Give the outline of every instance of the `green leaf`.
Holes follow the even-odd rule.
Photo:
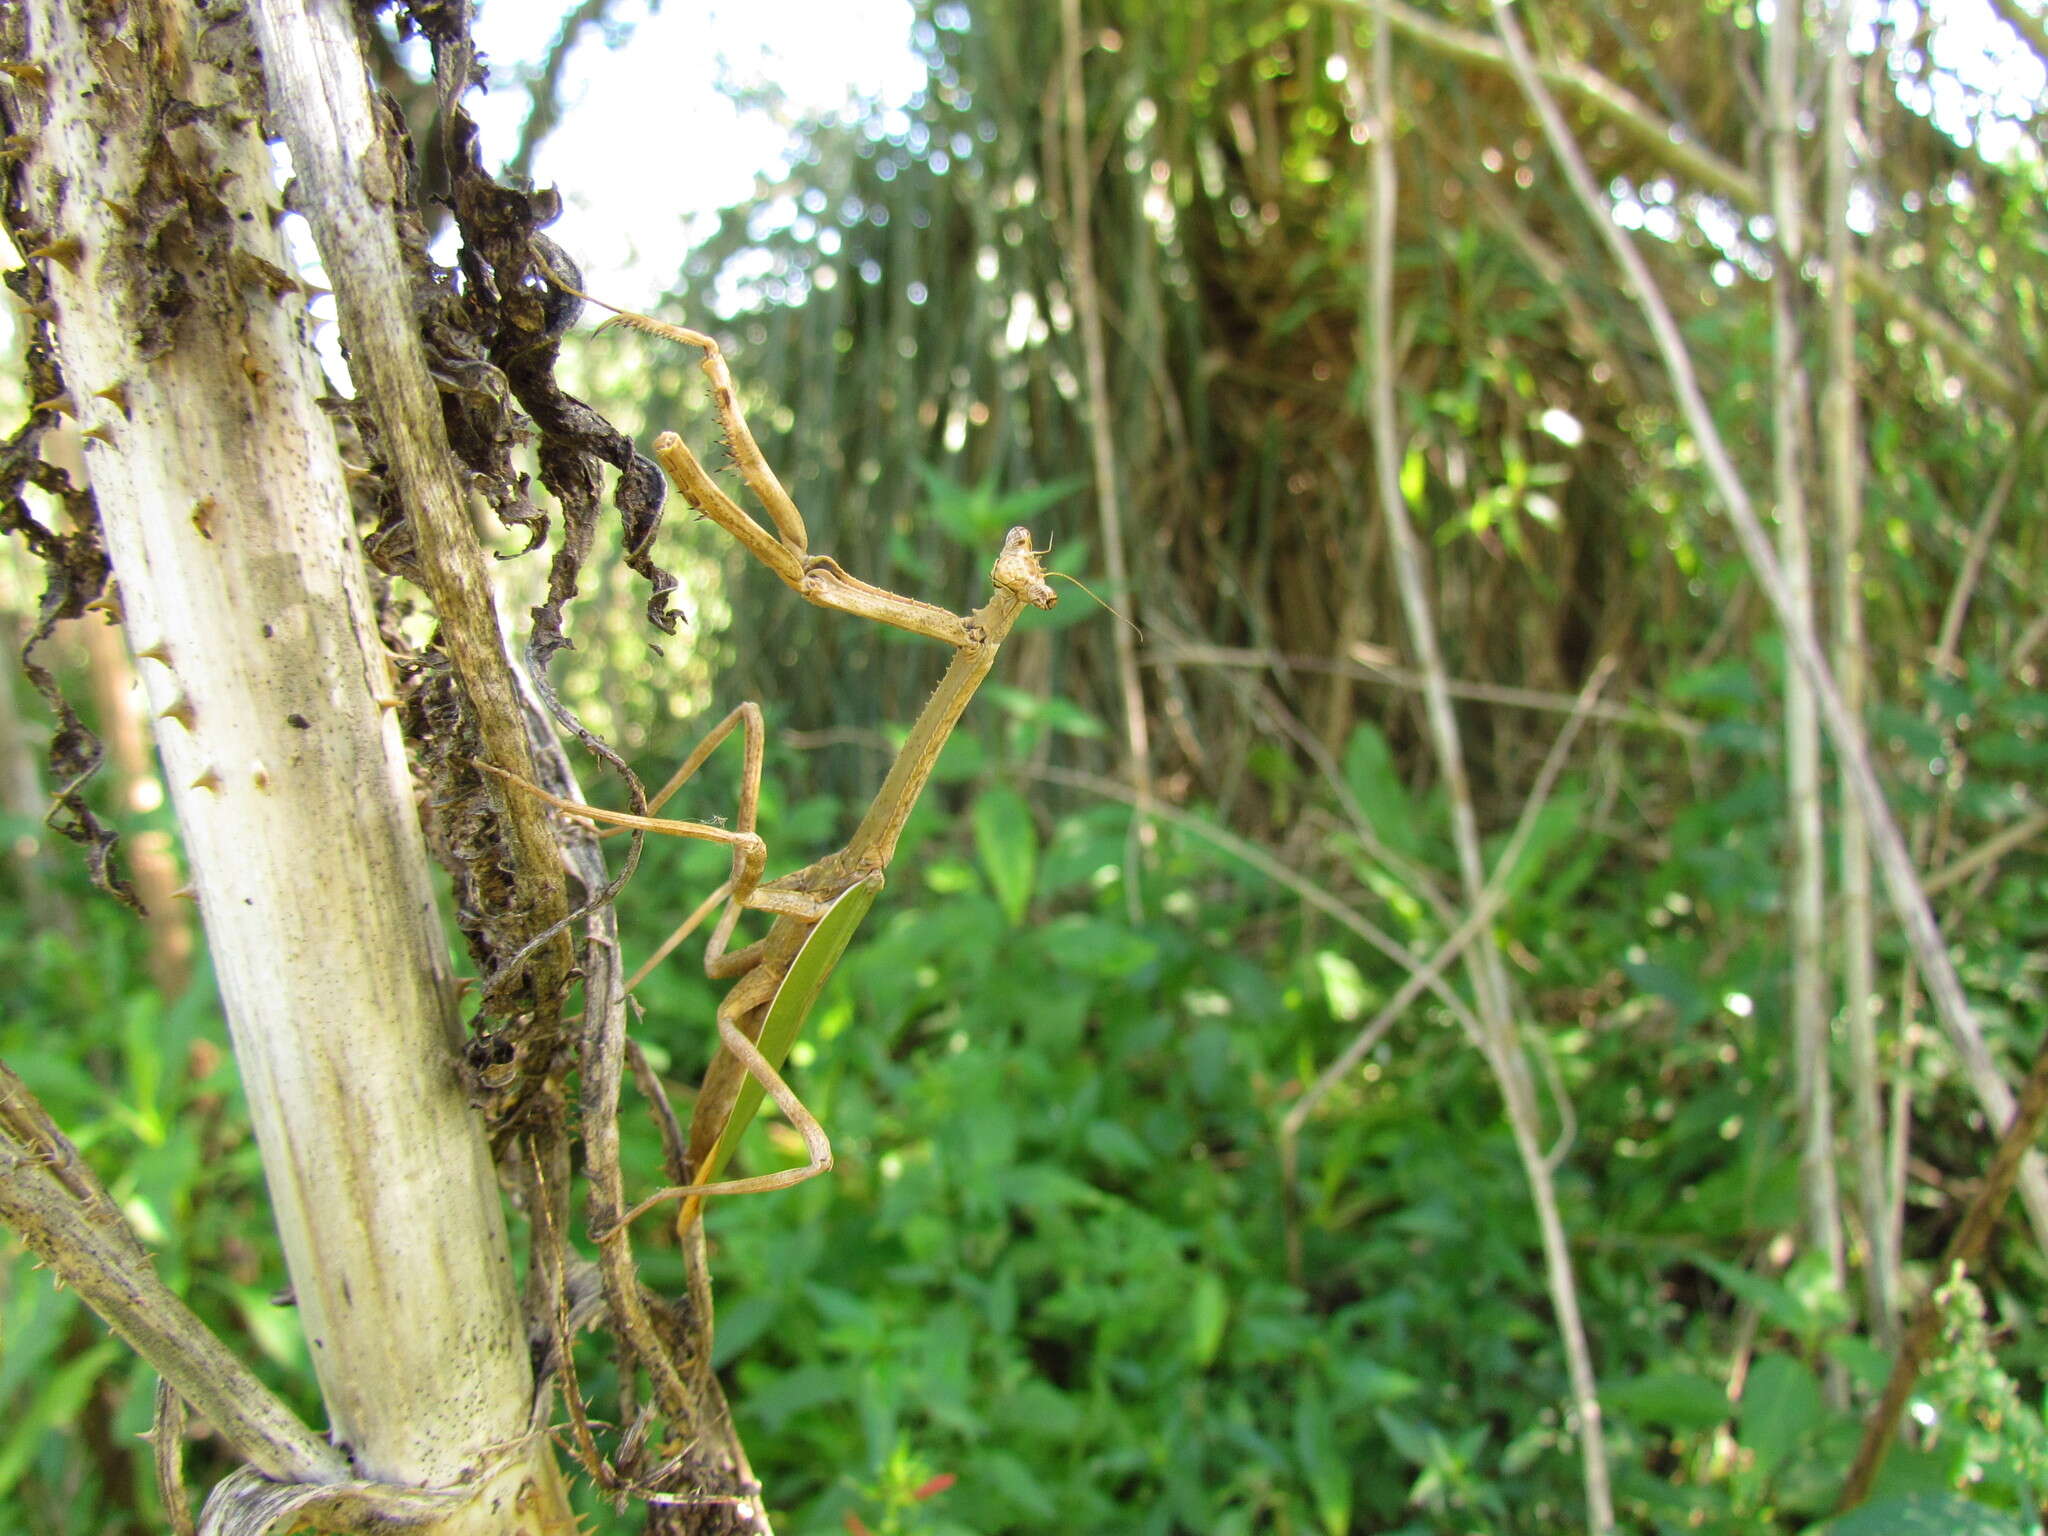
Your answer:
[[[1509,900],[1518,897],[1535,885],[1552,856],[1561,848],[1585,842],[1587,835],[1584,825],[1584,796],[1572,793],[1560,793],[1539,810],[1530,828],[1530,832],[1507,882]]]
[[[1326,1003],[1333,1017],[1344,1023],[1354,1022],[1364,1014],[1370,992],[1359,969],[1348,957],[1331,950],[1318,950],[1312,958],[1322,986]]]
[[[1421,817],[1396,769],[1386,736],[1373,724],[1360,724],[1352,731],[1341,763],[1344,781],[1380,839],[1388,848],[1413,855],[1420,843]]]
[[[999,1192],[1004,1199],[1032,1214],[1041,1216],[1065,1209],[1099,1209],[1107,1202],[1101,1191],[1062,1170],[1039,1164],[1024,1164],[997,1172],[996,1181]]]
[[[814,1364],[798,1367],[752,1385],[748,1397],[748,1411],[771,1430],[779,1430],[792,1419],[830,1409],[858,1398],[862,1386],[857,1372],[839,1366]]]
[[[750,1294],[722,1303],[718,1312],[714,1351],[714,1365],[721,1367],[733,1360],[744,1356],[749,1348],[772,1328],[783,1310],[784,1298],[776,1294]],[[758,1405],[750,1395],[750,1411],[758,1411]]]
[[[1829,1357],[1846,1368],[1857,1386],[1876,1397],[1881,1393],[1892,1368],[1893,1356],[1866,1339],[1855,1336],[1834,1336],[1825,1341],[1824,1348]]]
[[[1154,1154],[1130,1128],[1114,1119],[1097,1119],[1089,1123],[1083,1137],[1084,1144],[1091,1153],[1115,1171],[1127,1173],[1151,1168],[1157,1160]]]
[[[1640,992],[1662,999],[1670,1005],[1680,1025],[1690,1025],[1711,1015],[1718,1006],[1717,998],[1697,985],[1692,974],[1684,968],[1651,960],[1625,961],[1620,968]],[[1704,1266],[1728,1283],[1719,1271],[1701,1261]],[[1747,1279],[1746,1272],[1736,1271]]]
[[[2010,1512],[1989,1508],[1951,1493],[1910,1495],[1874,1501],[1812,1530],[1809,1536],[2025,1536],[2033,1525]]]
[[[1711,703],[1746,708],[1760,705],[1761,697],[1756,680],[1746,659],[1730,659],[1678,674],[1667,686],[1668,697],[1682,703]]]
[[[985,773],[988,751],[980,736],[971,731],[955,730],[944,744],[933,770],[934,780],[943,783],[965,783],[979,778]],[[899,751],[902,743],[896,740],[892,745]]]
[[[1781,1283],[1709,1255],[1694,1253],[1687,1258],[1711,1275],[1733,1295],[1755,1307],[1770,1322],[1802,1337],[1811,1336],[1816,1321],[1799,1293]]]
[[[1708,1430],[1730,1417],[1733,1410],[1723,1386],[1701,1375],[1672,1370],[1655,1372],[1605,1386],[1603,1394],[1616,1410],[1639,1424],[1696,1432]]]
[[[1205,1369],[1213,1364],[1219,1351],[1228,1317],[1228,1294],[1222,1279],[1212,1271],[1203,1270],[1198,1277],[1189,1304],[1190,1357],[1197,1366]]]
[[[234,1301],[244,1326],[262,1354],[279,1365],[292,1370],[304,1370],[308,1357],[302,1322],[296,1308],[274,1304],[266,1290],[256,1286],[236,1286],[233,1291]]]
[[[1847,1300],[1835,1280],[1825,1254],[1810,1251],[1800,1255],[1787,1270],[1784,1281],[1786,1290],[1796,1301],[1809,1321],[1802,1337],[1813,1340],[1847,1328],[1850,1324],[1851,1313]]]
[[[1426,1467],[1437,1459],[1443,1445],[1441,1433],[1425,1422],[1383,1407],[1375,1410],[1375,1417],[1402,1459],[1418,1467]]]
[[[1039,839],[1028,804],[1015,790],[999,786],[985,791],[976,799],[971,816],[977,853],[997,899],[1012,926],[1021,926],[1030,903],[1035,879]]]
[[[1350,1527],[1352,1492],[1350,1470],[1336,1443],[1331,1416],[1318,1382],[1310,1378],[1303,1380],[1295,1404],[1293,1429],[1295,1446],[1321,1525],[1332,1536],[1344,1536]]]
[[[1001,1509],[1005,1503],[1023,1512],[1034,1525],[1055,1521],[1059,1506],[1048,1496],[1040,1471],[1019,1457],[1000,1450],[984,1448],[973,1453],[964,1473],[968,1486],[986,1490]]]
[[[1427,465],[1422,450],[1416,449],[1407,453],[1404,457],[1399,476],[1400,489],[1404,502],[1411,508],[1417,507],[1421,501],[1426,484]]]
[[[1811,1370],[1802,1362],[1782,1354],[1768,1354],[1759,1359],[1749,1372],[1740,1407],[1740,1443],[1754,1456],[1756,1465],[1767,1477],[1798,1453],[1804,1440],[1818,1426],[1824,1414],[1819,1385]]]
[[[1009,526],[1028,522],[1038,514],[1064,500],[1088,483],[1085,477],[1073,476],[1003,494],[996,493],[993,474],[972,486],[957,482],[930,466],[920,465],[917,470],[927,489],[929,519],[957,541],[971,548],[986,548],[992,553]]]
[[[1364,1359],[1354,1357],[1333,1362],[1332,1368],[1342,1405],[1369,1405],[1396,1402],[1417,1395],[1421,1390],[1421,1382],[1411,1374]]]
[[[1103,737],[1107,731],[1101,721],[1070,701],[1053,694],[1036,694],[1001,684],[985,684],[980,693],[1010,718],[1054,731],[1091,739]]]
[[[762,1054],[778,1071],[832,972],[884,883],[879,871],[842,892],[812,928],[772,1000],[757,1043]],[[747,1077],[735,1102],[733,1112],[699,1175],[700,1182],[714,1182],[761,1105],[766,1090],[751,1076]]]
[[[1102,979],[1126,978],[1152,963],[1158,951],[1154,941],[1117,924],[1078,914],[1071,914],[1039,929],[1039,941],[1048,959],[1058,968]]]
[[[74,1428],[78,1414],[97,1379],[121,1357],[126,1347],[118,1340],[106,1339],[74,1358],[46,1378],[27,1404],[18,1406],[9,1416],[11,1430],[0,1444],[0,1497],[4,1497],[19,1481],[49,1431]]]

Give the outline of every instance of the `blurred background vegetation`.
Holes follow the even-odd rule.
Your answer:
[[[1626,1531],[1799,1532],[1829,1514],[1908,1303],[1927,1290],[1993,1139],[1880,906],[1868,999],[1854,996],[1833,760],[1824,766],[1825,950],[1801,952],[1791,894],[1799,836],[1780,632],[1729,532],[1644,320],[1504,63],[1486,5],[1205,0],[919,0],[912,40],[929,78],[907,105],[805,118],[755,82],[745,103],[791,123],[788,163],[698,243],[661,310],[724,336],[755,429],[825,549],[865,577],[957,607],[977,600],[1003,527],[1025,521],[1143,637],[1076,594],[1020,626],[905,840],[886,895],[798,1047],[800,1088],[834,1135],[835,1176],[712,1211],[722,1354],[743,1432],[785,1532],[1564,1532],[1594,1527],[1557,1265],[1564,1263],[1598,1383],[1616,1526]],[[2043,1036],[2046,519],[2041,490],[2046,25],[2026,0],[1814,6],[1798,30],[1791,137],[1770,134],[1769,10],[1730,0],[1546,0],[1520,9],[1582,152],[1651,266],[1751,494],[1773,504],[1774,301],[1819,399],[1846,376],[1860,405],[1861,527],[1835,520],[1818,412],[1801,418],[1822,632],[1861,620],[1838,653],[1990,1049],[2015,1081]],[[175,1285],[304,1403],[305,1366],[203,957],[175,900],[147,927],[86,890],[77,862],[40,833],[39,706],[16,678],[2,725],[10,895],[0,914],[0,1047],[105,1174]],[[692,629],[656,655],[624,574],[574,612],[563,694],[656,779],[731,700],[761,699],[773,724],[763,828],[780,869],[842,839],[942,662],[931,646],[807,608],[686,516],[671,516],[661,558],[684,572]],[[1948,1323],[1874,1504],[1834,1530],[2037,1531],[2048,1475],[2043,1255],[2016,1208]],[[52,1534],[160,1529],[145,1445],[152,1377],[9,1245],[0,1256],[0,1526]],[[1467,809],[1489,865],[1526,825],[1486,940],[1505,981],[1504,1035],[1488,1032],[1483,966],[1403,1008],[1311,1106],[1290,1160],[1282,1119],[1468,912],[1456,834]],[[168,892],[177,858],[112,631],[95,625],[67,648],[66,681],[113,745],[97,796]],[[589,388],[629,426],[713,436],[692,357],[608,336],[585,355]],[[1383,446],[1414,529],[1469,786],[1444,767],[1376,478]],[[1797,977],[1825,988],[1836,1179],[1816,1211],[1792,1040]],[[641,1039],[679,1085],[706,1057],[715,990],[680,960],[643,985]],[[620,907],[631,959],[722,875],[715,849],[654,846]],[[1370,327],[1377,27],[1391,28],[1392,332]],[[1853,372],[1827,359],[1826,163],[1841,142],[1851,167]],[[1768,206],[1773,141],[1812,227],[1803,262],[1785,262]],[[1582,684],[1614,667],[1540,805],[1530,791]],[[597,0],[563,25],[558,52],[639,13]],[[0,565],[9,623],[34,613],[35,572]],[[654,1128],[629,1121],[629,1172],[659,1182]],[[1846,57],[1851,121],[1823,112],[1825,67]],[[1858,1009],[1875,1021],[1875,1078],[1850,1060]],[[755,1130],[754,1164],[792,1155],[780,1124]],[[515,614],[539,580],[532,560],[504,567]],[[730,808],[718,764],[689,814]],[[649,1279],[673,1287],[680,1260],[654,1245]],[[1546,1253],[1539,1184],[1562,1234]]]

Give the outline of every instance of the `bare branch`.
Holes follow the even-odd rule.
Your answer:
[[[1846,1292],[1846,1257],[1842,1243],[1834,1155],[1833,1089],[1828,1047],[1830,1015],[1825,947],[1825,868],[1820,736],[1812,690],[1796,667],[1783,677],[1786,812],[1793,848],[1787,904],[1791,967],[1788,1020],[1800,1149],[1800,1185],[1808,1244],[1824,1257],[1836,1288]],[[1800,269],[1806,228],[1797,109],[1803,11],[1781,5],[1768,31],[1766,97],[1768,169],[1775,240],[1769,289],[1771,324],[1771,454],[1778,546],[1789,601],[1809,627],[1814,623],[1811,541],[1806,484],[1809,449],[1809,393],[1800,310],[1805,282]],[[1832,1402],[1846,1402],[1846,1374],[1831,1363],[1827,1382]]]
[[[1850,221],[1853,178],[1850,144],[1854,123],[1848,44],[1852,0],[1836,0],[1826,28],[1826,171],[1823,222],[1826,263],[1826,378],[1822,406],[1823,466],[1834,534],[1832,574],[1835,661],[1847,710],[1861,719],[1867,691],[1862,559],[1863,499],[1859,387],[1851,268],[1854,252]],[[1850,1131],[1866,1253],[1863,1266],[1870,1324],[1876,1339],[1895,1342],[1897,1329],[1898,1257],[1892,1238],[1891,1193],[1886,1168],[1876,1010],[1879,1004],[1867,824],[1852,792],[1839,786],[1836,793],[1840,895],[1842,1015],[1849,1046]]]
[[[108,1193],[19,1078],[0,1063],[0,1220],[16,1231],[43,1262],[221,1433],[236,1453],[273,1480],[329,1484],[349,1476],[344,1458],[311,1430],[246,1367],[164,1283]]]
[[[1355,646],[1350,659],[1281,653],[1257,648],[1229,647],[1191,642],[1174,642],[1152,648],[1146,664],[1327,672],[1367,682],[1418,691],[1425,685],[1422,673],[1377,658],[1381,653],[1363,645]],[[1568,715],[1576,714],[1582,705],[1573,696],[1553,691],[1449,678],[1444,683],[1450,696],[1514,708]],[[1643,729],[1667,731],[1688,739],[1697,739],[1707,728],[1702,722],[1672,711],[1596,701],[1587,706],[1590,718]]]
[[[534,771],[517,688],[500,633],[487,564],[475,534],[415,320],[411,278],[390,209],[403,184],[398,167],[379,163],[386,146],[358,49],[353,15],[318,0],[263,0],[252,8],[277,121],[289,143],[307,214],[332,281],[353,371],[373,409],[417,551],[419,572],[432,598],[442,641],[470,704],[488,759],[531,779]],[[523,796],[506,796],[505,808],[519,901],[538,931],[562,919],[568,910],[564,877],[544,808]],[[559,999],[574,959],[565,935],[540,950],[535,998]]]
[[[560,86],[567,63],[587,31],[604,24],[617,0],[582,0],[561,22],[538,71],[528,81],[529,107],[514,154],[506,166],[508,176],[531,179],[534,161],[542,141],[559,125],[561,118]]]

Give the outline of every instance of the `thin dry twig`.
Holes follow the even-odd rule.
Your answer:
[[[1924,888],[1931,897],[1994,864],[2008,853],[2024,845],[2048,828],[2048,811],[2041,811],[2012,824],[1926,878]]]
[[[1456,915],[1430,869],[1385,844],[1371,818],[1318,737],[1267,688],[1254,688],[1243,701],[1246,709],[1263,725],[1270,725],[1289,738],[1314,763],[1347,819],[1365,854],[1395,874],[1447,924]]]
[[[562,114],[562,84],[568,63],[589,30],[606,26],[617,0],[584,0],[562,18],[540,64],[526,81],[529,105],[514,153],[506,165],[506,176],[530,181],[536,155],[543,140],[559,126]]]
[[[663,1412],[679,1423],[696,1423],[698,1407],[663,1344],[641,1299],[628,1226],[618,1219],[627,1208],[620,1156],[618,1105],[624,1070],[625,1000],[610,909],[592,914],[585,968],[586,1003],[581,1112],[589,1193],[586,1223],[597,1250],[607,1298],[623,1351],[622,1376],[630,1358],[646,1366]]]
[[[537,1197],[533,1202],[535,1250],[531,1268],[544,1293],[530,1308],[545,1320],[552,1353],[553,1375],[558,1378],[570,1422],[571,1439],[566,1449],[597,1485],[611,1490],[621,1485],[617,1470],[597,1447],[573,1354],[574,1327],[568,1297],[566,1264],[570,1251],[556,1222],[555,1202],[548,1197],[546,1176],[538,1152],[532,1154],[531,1175]],[[548,1372],[538,1371],[537,1399],[549,1389]]]
[[[1852,5],[1836,0],[1827,28],[1825,211],[1827,380],[1823,400],[1824,468],[1834,530],[1832,573],[1835,660],[1846,708],[1861,719],[1868,690],[1861,557],[1863,534],[1861,434],[1854,291],[1849,275],[1853,259],[1851,137],[1856,127],[1850,77],[1849,35]],[[1849,1046],[1850,1130],[1867,1258],[1863,1266],[1867,1307],[1874,1335],[1881,1343],[1895,1343],[1897,1330],[1898,1254],[1892,1236],[1877,1028],[1878,993],[1867,824],[1852,792],[1837,788],[1842,1013]]]
[[[1970,534],[1962,567],[1946,603],[1935,646],[1934,664],[1943,671],[1953,671],[1957,663],[1962,627],[1993,545],[1998,527],[2023,467],[2048,421],[2048,396],[2042,397],[2016,436],[1999,476]]]
[[[1787,906],[1791,967],[1788,1011],[1806,1241],[1824,1257],[1837,1288],[1847,1293],[1847,1273],[1834,1160],[1833,1088],[1828,1049],[1830,1018],[1826,965],[1825,866],[1820,735],[1812,689],[1797,669],[1788,669],[1783,682],[1786,814],[1793,847]],[[1779,553],[1789,600],[1810,628],[1815,622],[1807,483],[1809,386],[1799,308],[1804,280],[1800,271],[1806,224],[1799,147],[1797,80],[1803,16],[1780,8],[1768,33],[1766,95],[1768,177],[1776,239],[1769,290],[1771,325],[1771,458]],[[1847,1373],[1833,1361],[1828,1368],[1828,1397],[1838,1406],[1846,1403]]]
[[[648,1101],[661,1138],[665,1170],[670,1183],[681,1184],[689,1182],[686,1138],[665,1087],[637,1042],[628,1037],[625,1043],[628,1061],[639,1090]]]
[[[1899,1256],[1905,1217],[1906,1185],[1904,1170],[1912,1129],[1913,1088],[1909,1062],[1919,1031],[1909,1009],[1914,994],[1910,973],[1901,989],[1902,1059],[1894,1084],[1883,1179],[1884,1213],[1865,1216],[1874,1231],[1872,1269],[1884,1264],[1886,1290],[1879,1328],[1879,1337],[1896,1340],[1900,1289]],[[1993,543],[1993,536],[2022,468],[2048,419],[2048,401],[2043,401],[2017,435],[1965,545],[1963,561],[1944,608],[1927,664],[1936,673],[1950,677],[1960,671],[1960,642],[1965,619]],[[2040,829],[2034,817],[1989,838],[1983,845],[1924,877],[1929,897],[1987,867]],[[1946,788],[1932,811],[1916,816],[1907,839],[1917,867],[1930,868],[1930,849],[1945,855],[1954,794]],[[1841,613],[1856,615],[1858,626],[1843,677],[1845,703],[1861,714],[1863,652],[1859,610],[1845,601]],[[1866,853],[1867,833],[1846,804],[1841,843],[1845,864],[1853,853]],[[1853,1051],[1875,1051],[1858,1037],[1873,1030],[1867,1003],[1860,1018],[1851,1014]],[[1939,721],[1940,707],[1931,697],[1923,705],[1921,717],[1931,725]],[[1844,888],[1845,926],[1856,917],[1856,894]],[[2020,672],[2028,642],[2024,632],[2013,652],[2012,669]],[[1837,427],[1853,446],[1856,438],[1853,414],[1849,425]],[[1856,411],[1852,391],[1847,411]]]
[[[1280,861],[1263,848],[1164,801],[1154,801],[1149,810],[1158,820],[1208,843],[1241,862],[1337,922],[1405,971],[1418,971],[1423,964],[1408,947],[1384,931],[1345,901]],[[1136,807],[1135,792],[1113,780],[1092,774],[1045,765],[1026,765],[1021,771],[1044,782],[1060,784]],[[1475,1045],[1485,1039],[1477,1017],[1463,998],[1437,978],[1426,983],[1431,996],[1444,1005]]]
[[[1145,660],[1147,666],[1179,665],[1227,668],[1316,671],[1418,692],[1425,686],[1424,674],[1380,659],[1370,647],[1357,645],[1348,659],[1277,652],[1259,648],[1212,645],[1188,641],[1171,641],[1151,647]],[[1452,697],[1547,713],[1571,715],[1580,701],[1565,693],[1446,677],[1445,688]],[[1707,729],[1704,723],[1673,711],[1602,702],[1594,704],[1590,718],[1639,728],[1666,731],[1688,739],[1698,738]]]
[[[1491,922],[1508,900],[1508,885],[1537,818],[1549,798],[1582,724],[1593,715],[1592,705],[1614,666],[1612,657],[1602,661],[1580,695],[1587,708],[1569,717],[1545,758],[1506,847],[1502,851],[1477,904],[1420,968],[1413,970],[1378,1013],[1324,1069],[1282,1120],[1279,1137],[1284,1195],[1289,1205],[1288,1239],[1290,1272],[1299,1280],[1301,1272],[1300,1238],[1293,1203],[1298,1168],[1300,1132],[1323,1099],[1363,1060],[1421,992],[1442,973]],[[1560,1161],[1570,1136],[1562,1134],[1544,1161],[1553,1168]],[[1570,1120],[1569,1102],[1553,1075],[1553,1094],[1560,1106],[1562,1119]]]
[[[175,1536],[196,1536],[196,1526],[190,1506],[184,1475],[183,1450],[187,1416],[184,1401],[168,1380],[159,1377],[155,1394],[155,1406],[152,1427],[145,1437],[152,1446],[155,1477],[159,1497]]]

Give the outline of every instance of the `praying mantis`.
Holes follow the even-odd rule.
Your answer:
[[[614,323],[702,350],[702,366],[736,466],[775,527],[772,534],[718,486],[680,436],[664,431],[653,444],[654,455],[688,504],[715,522],[807,601],[945,642],[955,654],[847,844],[786,876],[763,881],[766,847],[755,830],[764,747],[763,718],[757,704],[741,703],[707,733],[639,816],[577,804],[480,759],[476,766],[566,812],[611,826],[722,843],[732,850],[731,873],[662,946],[657,961],[722,903],[704,958],[707,976],[733,983],[715,1013],[719,1044],[697,1094],[683,1169],[690,1182],[658,1190],[618,1218],[621,1227],[660,1203],[680,1200],[677,1229],[687,1239],[707,1196],[781,1190],[832,1168],[830,1138],[778,1071],[781,1059],[858,921],[879,891],[899,838],[943,748],[1025,606],[1050,610],[1057,600],[1027,528],[1010,528],[992,568],[992,594],[985,606],[964,615],[857,580],[829,556],[810,553],[803,517],[762,454],[746,422],[721,350],[710,335],[613,308]],[[654,816],[736,729],[743,734],[742,786],[734,827]],[[764,1094],[775,1102],[806,1143],[807,1164],[747,1178],[717,1177]],[[774,915],[766,936],[735,951],[728,948],[737,920],[748,909]]]

